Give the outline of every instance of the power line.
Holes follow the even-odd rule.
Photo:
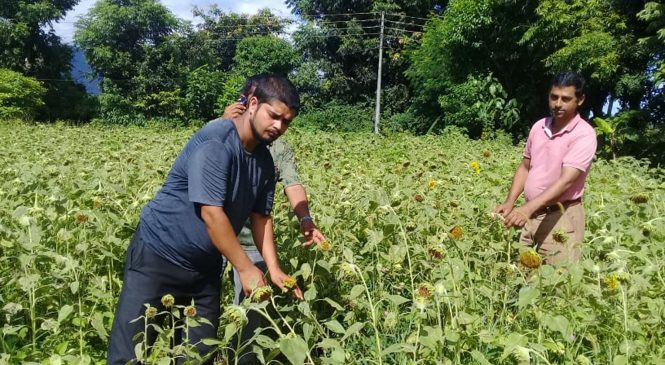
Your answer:
[[[393,13],[395,14],[385,14],[387,15],[397,17],[408,18],[420,20],[423,20],[427,21],[431,19],[432,18],[428,18],[416,17],[399,14]]]
[[[410,33],[422,33],[422,31],[420,30],[410,30],[395,28],[389,27],[385,27],[385,29]]]
[[[423,27],[424,25],[410,23],[395,21],[387,20],[385,21],[390,23],[397,24],[398,24],[410,26],[417,27]]]

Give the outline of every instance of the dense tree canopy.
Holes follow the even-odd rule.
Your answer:
[[[36,117],[43,119],[81,119],[90,117],[90,100],[85,96],[83,86],[71,82],[70,65],[72,54],[71,47],[62,43],[51,27],[52,23],[59,20],[78,3],[78,0],[60,0],[56,1],[36,0],[0,0],[0,68],[7,68],[44,81],[47,90],[44,96],[45,106]]]
[[[551,77],[562,70],[577,70],[590,81],[583,113],[606,121],[607,136],[617,142],[616,132],[626,136],[624,145],[646,143],[660,138],[665,114],[665,14],[663,1],[627,0],[483,0],[415,1],[285,0],[295,17],[279,17],[264,9],[253,15],[228,13],[217,7],[193,8],[197,26],[177,18],[157,0],[101,0],[78,22],[75,39],[96,74],[103,78],[100,100],[102,119],[118,123],[140,123],[153,118],[185,123],[215,118],[234,99],[247,76],[266,71],[290,75],[302,93],[304,117],[311,113],[312,126],[338,126],[339,130],[370,129],[377,83],[379,48],[383,48],[381,113],[384,128],[422,133],[436,132],[454,125],[474,137],[491,136],[498,130],[506,130],[521,137],[535,120],[548,113],[546,99]],[[69,47],[61,45],[53,33],[45,30],[75,4],[73,0],[56,2],[4,0],[0,15],[1,40],[5,45],[0,54],[0,66],[18,71],[25,75],[58,78],[68,77]],[[359,120],[330,124],[335,115],[359,115]]]

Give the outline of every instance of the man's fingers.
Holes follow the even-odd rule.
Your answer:
[[[302,300],[304,299],[302,291],[299,287],[300,286],[295,286],[293,290],[294,294],[298,300]]]

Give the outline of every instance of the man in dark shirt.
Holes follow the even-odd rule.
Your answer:
[[[188,341],[196,345],[204,357],[210,350],[199,340],[216,337],[220,307],[220,278],[223,254],[237,270],[244,291],[248,296],[254,287],[264,285],[263,272],[254,265],[240,245],[237,236],[248,217],[251,221],[252,231],[258,248],[264,258],[273,284],[283,289],[287,276],[280,268],[274,243],[271,213],[275,186],[274,163],[266,146],[285,132],[300,107],[299,96],[292,83],[284,77],[268,74],[257,77],[255,94],[248,101],[247,113],[234,120],[216,120],[209,123],[192,137],[175,161],[163,186],[154,199],[146,205],[141,214],[139,226],[128,248],[125,266],[124,282],[113,324],[108,357],[108,364],[124,364],[129,361],[138,361],[134,346],[144,339],[136,335],[144,331],[143,321],[131,321],[144,315],[146,303],[161,311],[170,305],[159,302],[163,295],[170,294],[174,297],[174,304],[187,305],[194,301],[198,315],[208,320],[212,324],[189,328]],[[301,299],[302,292],[296,287],[295,294]]]

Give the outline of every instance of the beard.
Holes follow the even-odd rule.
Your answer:
[[[268,144],[273,142],[277,137],[273,138],[266,138],[261,135],[256,128],[255,123],[256,113],[250,120],[250,124],[252,132],[252,133],[255,139],[263,143],[264,143]]]

